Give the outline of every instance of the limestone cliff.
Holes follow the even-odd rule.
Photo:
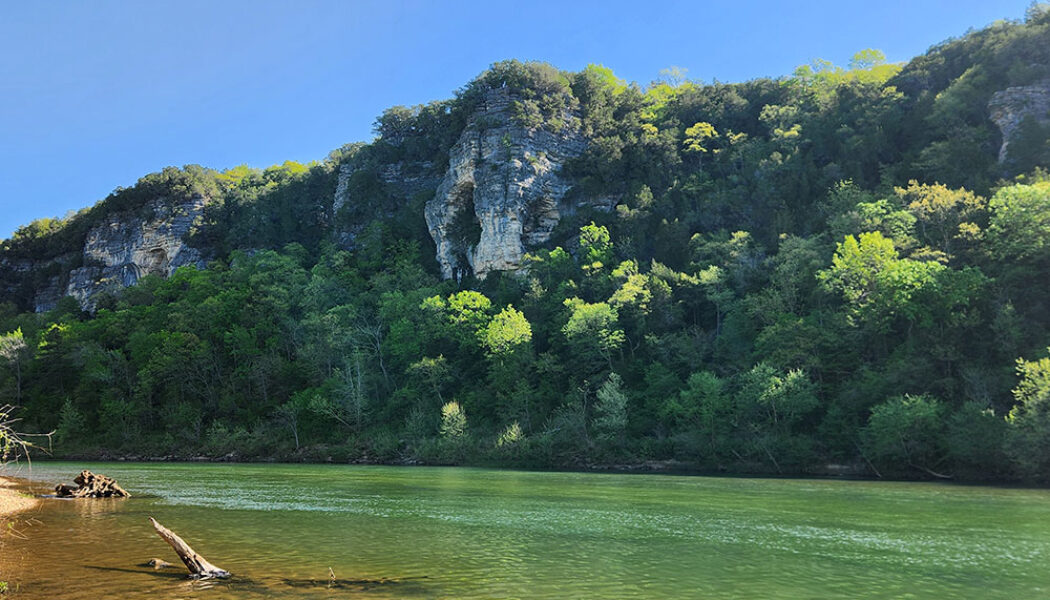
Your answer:
[[[1043,124],[1050,124],[1050,80],[1030,85],[1011,87],[995,93],[989,103],[990,118],[999,128],[1002,134],[1002,144],[997,158],[1001,164],[1008,158],[1009,145],[1024,120],[1030,117]]]
[[[86,310],[94,309],[96,295],[100,292],[132,285],[148,273],[166,277],[183,265],[205,266],[202,251],[187,245],[186,237],[202,213],[207,200],[201,196],[185,201],[173,203],[163,198],[154,199],[137,211],[111,214],[88,230],[79,255],[65,255],[45,260],[5,260],[3,266],[9,275],[28,277],[38,274],[47,274],[45,279],[22,284],[31,288],[33,307],[38,313],[52,309],[63,296],[73,296]]]
[[[547,127],[528,128],[518,123],[512,116],[513,100],[503,89],[489,92],[479,109],[470,117],[466,127],[449,154],[449,166],[433,198],[425,206],[426,221],[437,248],[436,257],[445,278],[457,278],[470,273],[482,278],[491,271],[517,270],[527,249],[546,242],[565,209],[562,202],[572,183],[559,173],[565,160],[580,155],[586,148],[586,140],[579,132],[579,116],[571,111],[564,111],[558,130]]]

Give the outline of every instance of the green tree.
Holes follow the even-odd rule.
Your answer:
[[[924,395],[902,395],[888,400],[874,407],[861,436],[866,455],[870,460],[886,469],[900,472],[915,469],[936,477],[947,477],[939,471],[947,459],[944,416],[946,407],[937,399]]]
[[[953,257],[958,247],[975,241],[980,236],[980,228],[975,222],[983,213],[986,203],[985,199],[965,189],[950,189],[943,185],[921,185],[912,179],[907,188],[895,188],[896,193],[916,218],[921,239],[931,249],[949,259]]]
[[[735,400],[735,412],[746,443],[745,450],[751,455],[761,460],[768,460],[779,473],[786,467],[797,468],[812,459],[812,441],[802,430],[802,422],[818,405],[814,386],[804,372],[796,369],[783,374],[769,365],[760,363],[742,375]]]
[[[16,384],[16,402],[21,404],[22,398],[22,377],[23,365],[29,358],[31,351],[24,338],[21,328],[0,336],[0,359],[4,360],[14,372]]]
[[[1017,360],[1017,372],[1020,377],[1019,383],[1013,390],[1015,405],[1008,414],[1006,421],[1010,424],[1007,451],[1018,472],[1027,479],[1046,480],[1050,469],[1050,358],[1045,357],[1034,361]]]
[[[484,344],[488,352],[493,356],[502,357],[528,344],[532,338],[532,329],[524,314],[508,305],[488,323],[484,333]]]
[[[628,411],[628,396],[622,388],[623,380],[617,373],[612,372],[596,393],[597,401],[595,405],[596,415],[593,422],[593,429],[597,438],[608,443],[622,441],[627,427]]]
[[[594,373],[596,360],[605,362],[612,369],[612,356],[626,340],[625,334],[618,324],[617,310],[606,303],[588,303],[578,298],[570,298],[563,303],[571,310],[568,320],[562,330],[574,352],[584,363],[589,365],[589,372]]]
[[[707,122],[698,122],[685,129],[685,138],[683,142],[683,152],[697,156],[697,168],[702,168],[702,158],[704,154],[711,153],[717,153],[718,150],[710,147],[712,141],[717,139],[719,135],[714,126]]]
[[[987,232],[992,252],[998,257],[1005,259],[1022,259],[1045,258],[1047,249],[1050,245],[1050,180],[1029,185],[1019,184],[1002,188],[989,201],[990,220]]]
[[[598,226],[593,222],[580,228],[580,246],[582,266],[585,272],[591,273],[599,271],[611,264],[613,257],[613,247],[608,229],[603,226]]]
[[[818,273],[818,278],[829,291],[840,293],[847,304],[852,318],[872,324],[879,328],[887,327],[891,318],[900,317],[914,321],[923,315],[923,307],[914,301],[919,292],[931,292],[937,285],[936,275],[946,268],[940,263],[900,259],[892,241],[877,231],[863,234],[858,237],[848,236],[838,245],[830,268]]]
[[[466,435],[467,427],[467,418],[465,413],[459,403],[454,400],[445,404],[441,408],[441,419],[440,432],[443,438],[458,439]]]

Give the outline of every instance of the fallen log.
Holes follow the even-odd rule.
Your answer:
[[[125,490],[112,478],[84,470],[73,480],[77,487],[64,484],[59,484],[55,487],[56,495],[62,498],[87,498],[130,497],[129,493]]]
[[[159,524],[154,518],[148,517],[160,537],[166,541],[175,551],[191,573],[190,577],[195,579],[228,578],[232,574],[213,565],[192,549],[189,545],[173,532]]]

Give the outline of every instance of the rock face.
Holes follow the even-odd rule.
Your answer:
[[[1008,158],[1008,147],[1022,122],[1027,118],[1031,117],[1044,124],[1050,123],[1050,80],[1026,86],[1011,87],[995,93],[989,103],[990,118],[999,128],[1002,134],[1002,144],[997,158],[1002,163]]]
[[[174,204],[163,198],[154,199],[134,213],[115,213],[87,231],[81,255],[66,255],[42,261],[19,260],[3,262],[0,266],[15,277],[30,277],[35,273],[49,273],[48,277],[33,284],[32,306],[38,313],[53,309],[63,296],[73,296],[85,310],[94,310],[95,296],[100,292],[130,286],[149,273],[169,277],[179,266],[194,265],[203,268],[205,261],[201,251],[188,245],[185,239],[202,212],[207,200],[201,196]]]
[[[75,298],[86,308],[93,307],[92,297],[102,290],[131,286],[145,275],[152,274],[168,277],[178,268],[185,265],[205,266],[201,251],[186,245],[185,238],[203,211],[207,199],[197,196],[189,201],[172,205],[164,199],[157,199],[148,203],[144,209],[146,216],[118,215],[91,229],[86,236],[83,254],[84,266],[70,272],[66,294]]]
[[[425,212],[428,227],[437,247],[436,257],[445,278],[458,278],[471,273],[481,278],[491,271],[517,270],[527,249],[546,242],[566,208],[561,203],[572,184],[559,173],[565,160],[580,155],[588,144],[579,131],[579,117],[568,110],[561,116],[562,126],[557,132],[545,127],[527,128],[517,123],[512,116],[512,98],[503,90],[492,90],[471,118],[456,144],[450,149],[449,166],[433,199],[427,202]]]

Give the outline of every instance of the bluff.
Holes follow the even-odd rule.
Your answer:
[[[446,101],[387,110],[377,121],[375,141],[343,147],[321,163],[225,171],[165,169],[90,210],[50,228],[24,232],[0,247],[0,294],[20,307],[45,312],[69,295],[90,312],[100,293],[133,285],[148,273],[166,277],[183,265],[205,266],[206,259],[226,260],[232,250],[278,249],[295,242],[318,256],[326,243],[351,252],[361,249],[361,234],[380,230],[418,242],[428,270],[446,280],[482,279],[494,272],[520,271],[527,252],[562,244],[572,251],[574,230],[601,214],[618,216],[635,230],[624,233],[625,241],[667,263],[681,264],[685,255],[661,247],[686,242],[690,234],[721,229],[770,230],[763,241],[774,246],[785,231],[811,231],[815,212],[801,210],[843,180],[868,189],[915,179],[988,192],[997,181],[1031,171],[1050,156],[1044,141],[1050,126],[1050,69],[1045,58],[1046,16],[1041,13],[1024,25],[1003,23],[936,48],[903,66],[861,61],[850,71],[827,65],[801,68],[794,77],[729,84],[653,82],[648,88],[626,84],[602,66],[570,74],[539,63],[498,62]],[[693,230],[655,238],[638,225],[648,219]]]
[[[205,250],[191,246],[186,239],[200,218],[208,199],[200,195],[185,199],[152,198],[136,210],[112,212],[88,229],[76,251],[45,258],[0,256],[0,280],[6,282],[5,296],[26,298],[37,313],[53,309],[62,297],[74,297],[83,309],[92,310],[98,293],[131,286],[147,275],[169,276],[178,268],[185,265],[205,266]]]
[[[426,222],[436,247],[436,259],[444,277],[458,279],[471,274],[483,279],[491,271],[513,271],[519,269],[525,252],[548,241],[562,214],[577,208],[564,200],[573,183],[560,172],[566,159],[580,156],[588,143],[580,133],[579,114],[563,108],[557,131],[548,126],[529,127],[517,122],[511,114],[512,97],[503,89],[488,92],[449,154],[449,165],[434,196],[425,206]]]

